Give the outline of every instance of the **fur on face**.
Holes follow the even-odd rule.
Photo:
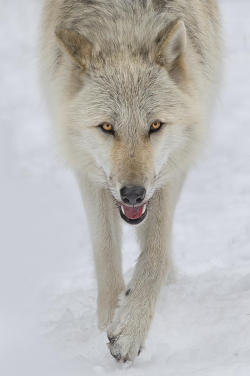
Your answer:
[[[144,184],[149,196],[174,175],[184,171],[190,166],[201,143],[205,129],[205,122],[209,88],[214,78],[210,71],[211,61],[216,57],[208,53],[210,40],[205,37],[204,29],[215,34],[218,28],[217,14],[211,11],[215,5],[214,0],[209,0],[206,6],[198,0],[194,0],[187,6],[183,0],[170,1],[140,0],[130,1],[111,0],[104,2],[100,0],[84,1],[70,0],[57,0],[54,12],[57,12],[56,27],[53,31],[54,44],[53,79],[57,83],[57,77],[61,77],[59,97],[63,110],[57,114],[57,124],[60,124],[60,138],[66,158],[74,168],[82,169],[86,165],[92,164],[93,174],[99,183],[108,187],[116,198],[122,184]],[[99,125],[105,122],[111,123],[115,131],[114,135],[110,136],[101,131]],[[164,124],[159,132],[149,135],[150,124],[157,120]],[[200,14],[210,5],[211,20],[201,23]],[[48,5],[49,17],[53,19],[53,13]]]

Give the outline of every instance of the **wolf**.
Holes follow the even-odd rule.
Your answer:
[[[78,181],[86,212],[93,248],[98,290],[97,306],[99,328],[107,331],[110,353],[119,362],[133,361],[143,348],[150,327],[161,286],[172,273],[171,243],[173,219],[175,208],[187,174],[206,138],[209,121],[220,79],[221,63],[221,33],[220,18],[216,0],[45,0],[42,16],[39,53],[41,80],[59,148]],[[122,273],[121,248],[121,226],[124,221],[135,226],[141,251],[131,280],[126,287]]]

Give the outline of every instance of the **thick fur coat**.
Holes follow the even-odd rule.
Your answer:
[[[50,111],[59,147],[68,163],[74,171],[80,186],[88,220],[93,246],[98,288],[98,317],[99,327],[108,331],[110,353],[119,361],[133,360],[140,352],[148,332],[161,286],[166,277],[172,272],[171,251],[171,233],[174,210],[186,175],[206,137],[206,131],[219,80],[221,55],[220,24],[216,0],[45,0],[42,18],[40,53],[41,81]],[[136,225],[141,252],[131,281],[127,287],[124,282],[121,265],[121,219]]]

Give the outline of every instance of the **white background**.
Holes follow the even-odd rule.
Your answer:
[[[178,207],[175,222],[175,258],[178,274],[176,283],[163,288],[145,349],[134,365],[126,368],[115,363],[107,351],[105,335],[97,331],[95,313],[96,288],[92,257],[85,216],[77,186],[70,171],[66,170],[57,157],[48,119],[38,89],[36,51],[40,5],[39,0],[0,0],[0,250],[0,374],[4,376],[124,375],[213,376],[250,376],[250,21],[250,3],[246,0],[220,0],[226,48],[223,88],[211,129],[207,150],[190,175]],[[131,275],[138,251],[130,228],[124,227],[124,271],[127,278]]]

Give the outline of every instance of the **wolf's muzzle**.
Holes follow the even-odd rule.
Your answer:
[[[138,224],[143,221],[147,214],[147,203],[142,204],[146,194],[146,189],[141,186],[124,186],[120,191],[122,202],[120,205],[120,215],[127,223],[132,224]]]
[[[144,199],[146,194],[146,190],[144,187],[140,186],[124,186],[120,191],[121,198],[123,203],[126,205],[138,205],[142,203]]]

